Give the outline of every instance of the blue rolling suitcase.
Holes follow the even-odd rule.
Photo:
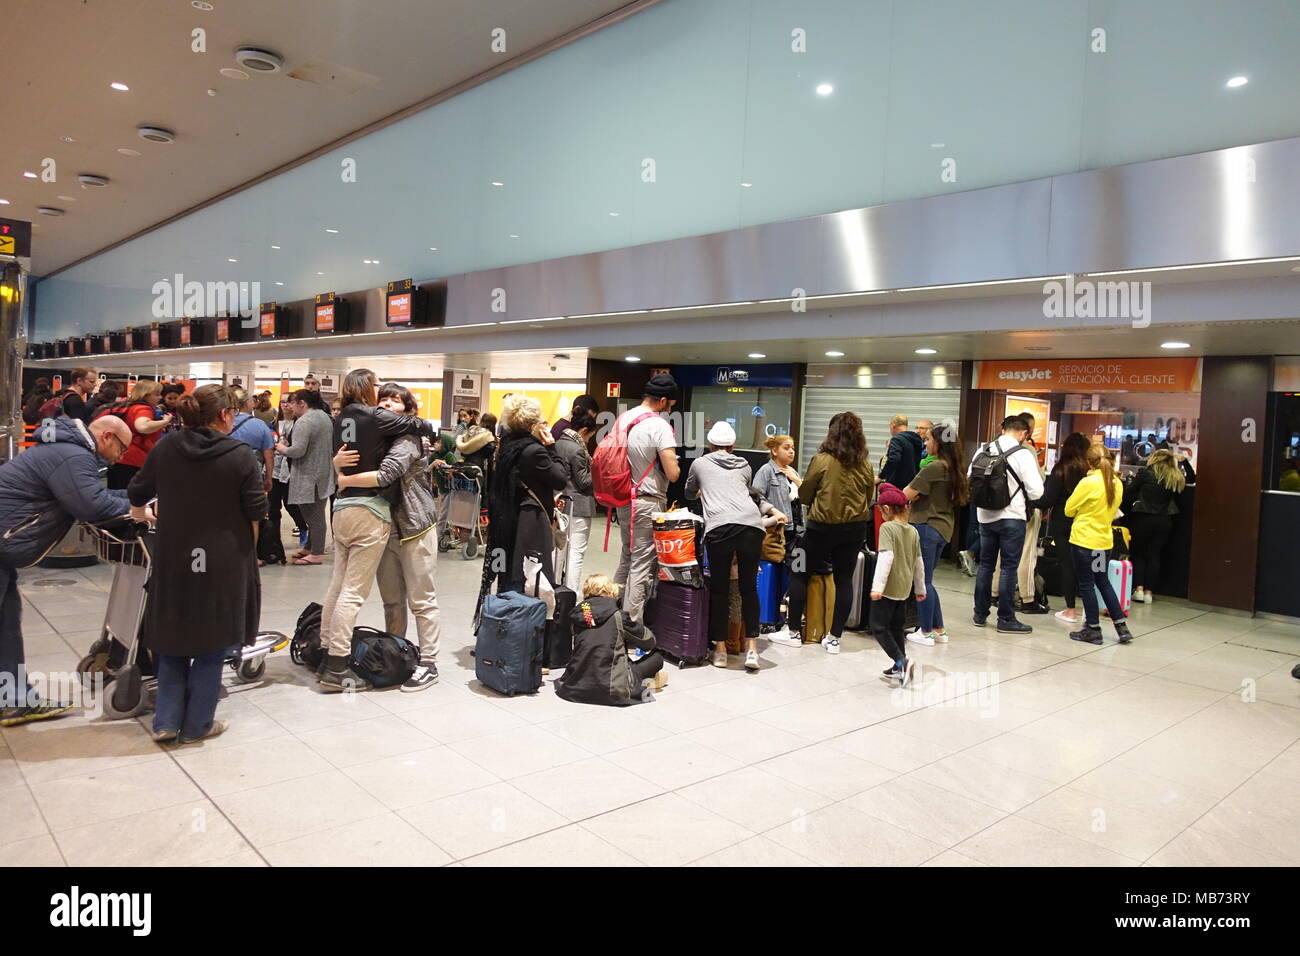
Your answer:
[[[759,599],[759,616],[760,626],[765,632],[778,629],[781,623],[781,605],[789,583],[789,570],[785,564],[765,561],[760,561],[757,578],[757,587]]]
[[[489,594],[484,597],[475,647],[475,675],[482,684],[510,697],[516,693],[535,693],[543,683],[541,671],[547,622],[547,607],[541,600],[513,591]]]

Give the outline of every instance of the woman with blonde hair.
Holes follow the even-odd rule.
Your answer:
[[[126,489],[130,481],[143,465],[148,455],[174,417],[169,413],[158,417],[156,411],[162,400],[162,384],[151,380],[139,380],[133,387],[126,401],[102,410],[96,415],[115,414],[125,420],[132,432],[132,441],[126,452],[108,470],[108,488],[113,489]]]
[[[764,443],[770,454],[769,461],[763,464],[754,476],[751,486],[752,490],[775,506],[786,516],[788,524],[786,529],[787,553],[792,546],[796,527],[795,504],[802,479],[794,467],[796,452],[793,436],[778,434],[767,438]]]
[[[502,436],[497,453],[494,476],[489,491],[489,531],[488,546],[480,592],[480,600],[490,589],[495,578],[498,591],[524,590],[523,560],[526,554],[533,553],[537,557],[548,580],[555,584],[553,561],[554,539],[551,522],[554,516],[556,494],[564,489],[568,473],[564,463],[554,449],[555,441],[542,415],[539,400],[516,392],[505,399],[501,415]]]
[[[1179,513],[1177,499],[1187,485],[1186,476],[1175,453],[1168,449],[1158,449],[1151,454],[1145,466],[1137,474],[1127,492],[1125,510],[1131,535],[1131,556],[1133,567],[1133,600],[1151,604],[1153,591],[1159,580],[1162,553],[1172,528],[1173,517]]]
[[[1085,613],[1083,628],[1068,635],[1073,640],[1099,645],[1103,643],[1099,620],[1098,593],[1105,603],[1121,644],[1127,644],[1132,640],[1120,602],[1109,580],[1109,556],[1113,541],[1112,523],[1121,505],[1123,487],[1103,446],[1091,445],[1086,452],[1089,473],[1079,481],[1064,507],[1065,514],[1073,520],[1070,536],[1071,552]]]

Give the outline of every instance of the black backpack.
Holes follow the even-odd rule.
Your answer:
[[[320,636],[322,617],[322,607],[319,603],[311,602],[301,613],[296,624],[290,647],[290,654],[293,662],[304,666],[314,671],[319,667],[323,657]]]
[[[353,629],[351,662],[353,670],[361,677],[377,688],[389,687],[404,683],[414,672],[419,662],[419,650],[409,641],[404,638],[369,627],[358,626]]]
[[[1020,492],[1024,492],[1023,484],[1017,475],[1009,467],[1009,457],[1021,450],[1027,450],[1022,445],[1004,453],[994,441],[982,447],[975,456],[971,465],[969,485],[971,505],[991,511],[999,511],[1007,508],[1013,499],[1009,479],[1014,479]]]

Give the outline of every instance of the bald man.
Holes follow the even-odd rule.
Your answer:
[[[35,564],[66,535],[75,521],[99,522],[123,516],[130,511],[125,490],[109,491],[100,478],[101,462],[115,463],[131,442],[131,430],[120,418],[108,415],[87,426],[78,419],[63,417],[47,420],[34,430],[35,445],[0,466],[0,534],[0,727],[60,716],[72,707],[63,701],[45,700],[28,684],[21,626],[21,602],[17,585],[17,569]]]

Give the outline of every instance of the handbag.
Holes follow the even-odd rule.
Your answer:
[[[786,552],[784,530],[784,525],[776,524],[766,529],[762,543],[760,556],[762,560],[774,563],[780,563],[784,560]]]
[[[553,536],[554,547],[558,549],[567,548],[567,515],[561,523],[561,512],[552,508],[550,520]],[[525,485],[525,489],[531,498],[535,501],[545,514],[547,509],[533,490]]]

